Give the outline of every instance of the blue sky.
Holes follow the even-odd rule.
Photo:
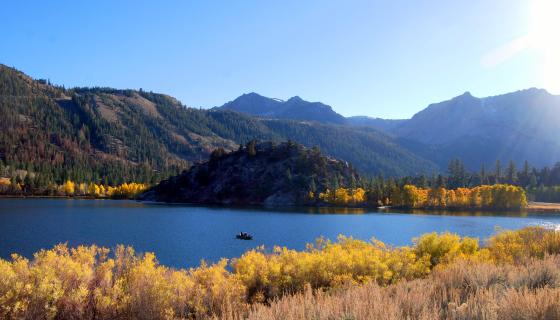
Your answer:
[[[537,49],[517,50],[503,58],[500,49],[529,32],[531,2],[514,0],[433,1],[341,1],[10,1],[2,4],[0,62],[17,68],[37,78],[49,78],[55,83],[67,86],[107,86],[121,88],[140,88],[169,94],[194,107],[210,107],[222,104],[244,93],[255,91],[266,96],[284,99],[297,95],[307,100],[327,103],[344,116],[359,115],[392,118],[407,118],[428,105],[469,91],[476,96],[488,96],[531,87],[543,87],[541,57]]]

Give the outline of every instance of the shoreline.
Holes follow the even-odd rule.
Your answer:
[[[527,208],[526,209],[527,212],[538,213],[560,213],[560,203],[556,203],[536,202],[530,202]]]
[[[0,199],[67,199],[90,200],[137,200],[135,199],[119,198],[97,197],[99,198],[88,196],[63,196],[49,195],[51,196],[45,195],[0,195]]]
[[[90,200],[128,200],[137,201],[148,204],[182,205],[207,206],[214,206],[227,208],[230,207],[273,208],[285,207],[287,206],[242,205],[236,205],[210,204],[192,203],[172,202],[144,201],[135,199],[119,198],[99,198],[87,196],[83,196],[31,195],[0,195],[0,199],[67,199]],[[518,212],[539,213],[560,213],[560,203],[534,202],[529,202],[527,207],[520,210]],[[398,209],[405,210],[413,210],[415,209],[387,206],[374,207],[354,206],[341,207],[339,206],[305,206],[297,205],[288,207],[302,207],[314,209],[319,208],[361,209],[384,210]],[[509,211],[511,210],[471,208],[417,208],[417,210],[430,211],[469,211],[488,212]]]

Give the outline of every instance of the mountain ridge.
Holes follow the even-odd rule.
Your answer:
[[[530,88],[509,93],[482,98],[477,98],[468,93],[437,103],[432,104],[417,113],[410,119],[391,130],[391,134],[434,146],[441,152],[460,158],[472,158],[471,153],[477,153],[480,157],[467,162],[470,168],[475,169],[482,164],[491,165],[497,160],[506,161],[513,160],[519,164],[526,160],[537,166],[551,165],[560,159],[560,145],[558,141],[560,130],[557,121],[560,110],[560,96],[553,95],[542,89]]]
[[[332,124],[346,124],[346,118],[334,111],[331,106],[318,102],[312,102],[306,101],[297,95],[285,100],[276,99],[265,97],[254,92],[244,94],[231,101],[226,103],[216,109],[226,109],[261,117],[308,121],[315,121]]]
[[[319,102],[308,102],[297,96],[284,100],[268,98],[255,93],[245,94],[221,107],[204,110],[189,108],[171,96],[140,90],[125,90],[109,88],[66,88],[52,85],[47,80],[36,80],[15,69],[0,65],[0,109],[5,116],[0,120],[0,164],[37,171],[47,171],[47,164],[54,167],[49,174],[58,182],[69,177],[78,181],[89,179],[96,181],[103,179],[117,183],[133,179],[149,181],[186,168],[208,157],[213,150],[220,148],[230,151],[253,139],[277,141],[294,140],[310,147],[317,145],[328,155],[351,162],[362,173],[369,175],[399,176],[424,174],[428,175],[443,171],[450,159],[462,158],[469,169],[476,170],[483,164],[490,168],[498,159],[504,162],[513,160],[519,164],[526,160],[537,166],[551,165],[560,159],[558,140],[560,130],[555,121],[560,113],[560,97],[535,88],[479,99],[468,92],[449,100],[431,104],[410,119],[392,120],[359,116],[344,118],[327,105]],[[299,108],[305,111],[297,113],[290,111]]]
[[[529,88],[508,93],[480,98],[474,96],[468,91],[456,97],[429,105],[415,114],[409,119],[386,119],[363,116],[343,117],[329,106],[328,112],[337,114],[336,125],[373,129],[393,137],[400,141],[408,141],[403,144],[416,143],[426,145],[428,152],[412,146],[420,156],[436,163],[443,169],[449,160],[456,158],[465,158],[467,166],[472,170],[477,170],[482,164],[492,167],[497,159],[506,162],[512,160],[519,165],[526,160],[538,166],[550,166],[560,159],[560,144],[557,138],[560,134],[556,121],[560,112],[560,96],[552,95],[543,89]],[[259,101],[243,102],[243,96],[221,107],[274,120],[280,118],[301,121],[313,121],[323,123],[333,123],[311,114],[304,117],[294,112],[284,114],[278,113],[276,109],[281,108],[283,102],[275,101],[269,104],[270,99],[253,93],[259,97]],[[301,107],[303,99],[297,97],[291,99],[300,103],[293,108]],[[320,108],[316,107],[315,114],[321,113]]]
[[[109,88],[65,88],[51,85],[46,81],[32,79],[21,72],[5,66],[0,66],[0,110],[4,116],[0,121],[0,165],[39,173],[50,181],[60,183],[69,178],[75,181],[91,181],[115,184],[125,181],[153,181],[187,168],[194,163],[207,158],[214,149],[221,148],[230,151],[252,139],[279,141],[293,140],[303,142],[308,148],[317,145],[327,154],[356,164],[356,168],[369,175],[382,174],[389,176],[399,176],[433,172],[438,170],[436,165],[415,155],[389,136],[375,131],[332,124],[324,124],[312,121],[298,121],[287,119],[271,119],[249,116],[235,111],[219,109],[203,110],[185,107],[178,100],[167,95],[139,90],[124,90]]]

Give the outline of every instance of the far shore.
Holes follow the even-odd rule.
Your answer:
[[[555,203],[535,202],[530,202],[526,210],[529,212],[544,212],[548,213],[553,212],[560,213],[560,203]]]
[[[25,198],[34,199],[78,199],[101,200],[133,200],[135,199],[117,198],[99,198],[88,196],[75,196],[49,195],[51,196],[43,195],[30,195],[26,196],[20,195],[0,195],[0,199],[7,199],[11,198],[16,199],[27,199]],[[560,203],[533,202],[529,202],[528,206],[521,211],[535,213],[560,213]],[[352,208],[375,209],[398,209],[390,206],[383,206],[381,207],[339,207],[342,208]],[[441,211],[441,208],[422,208],[422,210],[430,211],[432,210],[437,211]],[[172,203],[160,202],[163,204],[187,204],[185,203]],[[494,211],[492,210],[483,210],[477,207],[477,211]],[[195,205],[204,205],[202,204],[192,204]],[[159,202],[152,202],[155,203],[161,203]],[[462,210],[468,210],[467,208]]]
[[[83,196],[76,196],[56,195],[0,195],[0,199],[78,199],[85,200],[83,199],[92,200],[134,200],[136,199],[120,198],[101,197]]]

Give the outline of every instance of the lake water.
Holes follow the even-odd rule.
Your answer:
[[[112,248],[119,244],[132,245],[139,252],[154,251],[161,263],[176,267],[189,267],[198,265],[202,258],[213,263],[221,257],[237,257],[247,250],[263,244],[268,248],[279,245],[302,250],[306,244],[321,236],[334,240],[340,233],[367,241],[373,237],[392,245],[409,245],[413,237],[432,231],[450,231],[465,236],[473,236],[484,239],[495,232],[497,228],[516,229],[531,225],[560,225],[560,215],[548,214],[512,214],[434,213],[367,212],[358,209],[350,210],[323,209],[321,215],[317,210],[301,209],[281,210],[201,207],[178,205],[147,204],[132,201],[47,199],[0,199],[0,257],[5,258],[16,252],[28,257],[41,248],[50,248],[57,243],[66,242],[71,246],[83,244],[95,244]],[[242,230],[253,234],[255,240],[249,241],[235,240],[235,234]]]

